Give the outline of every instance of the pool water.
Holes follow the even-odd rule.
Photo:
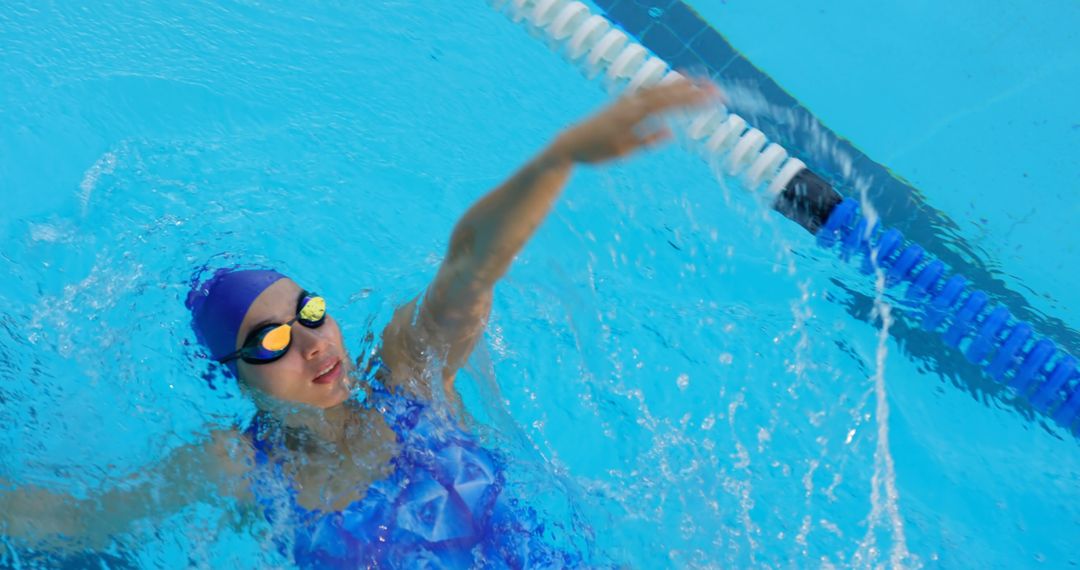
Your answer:
[[[1073,150],[1080,141],[1080,113],[1065,94],[1080,89],[1080,51],[1075,48],[1080,7],[1070,2],[1050,2],[1035,8],[1023,2],[952,2],[947,6],[921,0],[872,6],[857,2],[791,4],[784,2],[730,3],[690,2],[751,60],[791,92],[823,122],[920,190],[931,205],[954,221],[968,256],[983,260],[1008,287],[1024,292],[1026,301],[1075,329],[1080,319],[1080,306],[1071,302],[1070,284],[1080,264],[1078,237],[1068,229],[1080,212],[1080,203],[1067,184],[1080,178],[1080,165]],[[794,52],[774,37],[806,37]]]
[[[530,35],[481,2],[406,3],[378,2],[300,8],[284,3],[244,2],[143,6],[107,1],[88,7],[15,3],[0,15],[0,179],[3,283],[0,287],[0,422],[0,477],[79,496],[144,479],[160,485],[151,468],[168,450],[250,417],[253,409],[236,387],[217,378],[208,389],[183,304],[193,269],[209,261],[270,263],[328,297],[354,353],[432,278],[456,218],[568,124],[602,105],[608,96]],[[903,334],[903,311],[867,277],[815,246],[803,230],[772,214],[692,154],[674,145],[614,166],[579,170],[555,210],[498,288],[488,334],[457,383],[484,439],[510,453],[512,486],[545,512],[551,541],[585,552],[591,561],[643,568],[817,567],[1056,568],[1080,563],[1073,547],[1080,532],[1080,450],[1074,437],[1010,403],[1008,393],[971,390],[975,369],[929,363]],[[760,39],[773,24],[796,28],[799,14],[730,3],[714,8],[697,6],[731,40],[831,126],[926,191],[928,202],[960,221],[955,243],[977,248],[1040,309],[1080,328],[1066,288],[1076,275],[1075,196],[1067,190],[1076,168],[1065,153],[1045,163],[1026,149],[1045,139],[1047,154],[1075,145],[1076,114],[1047,82],[1078,70],[1068,53],[1042,75],[981,110],[962,98],[925,97],[953,105],[916,122],[871,106],[872,94],[826,89],[842,79],[817,81],[781,55],[802,49]],[[139,522],[106,547],[77,554],[3,535],[1,565],[29,567],[288,567],[290,562],[269,545],[267,524],[220,498]],[[804,14],[800,21],[867,43],[858,26],[879,16],[852,8],[840,21]],[[1014,175],[1018,165],[1042,183],[1026,186],[1023,211],[1016,210],[1013,178],[994,179],[995,168]],[[863,67],[845,58],[834,65],[874,84],[888,80],[865,54]],[[1062,20],[1027,14],[1048,38],[1072,37]],[[925,93],[957,92],[961,77],[940,72]],[[989,154],[991,135],[1010,112],[1016,130]],[[1035,212],[1006,239],[1000,228],[1028,210]],[[1017,123],[1034,108],[1046,110],[1032,126]],[[1045,253],[1008,253],[1021,242]],[[957,118],[947,128],[929,128],[940,116]],[[854,50],[821,51],[823,59]]]

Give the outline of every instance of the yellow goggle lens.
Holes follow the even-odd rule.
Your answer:
[[[288,346],[291,338],[291,327],[288,325],[280,325],[267,333],[262,339],[261,344],[264,349],[271,351],[279,351]]]
[[[305,304],[300,311],[298,316],[302,319],[306,321],[312,322],[321,320],[325,316],[326,310],[326,304],[324,298],[320,297],[313,297]]]

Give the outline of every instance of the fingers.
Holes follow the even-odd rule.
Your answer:
[[[644,88],[635,95],[640,98],[641,105],[640,109],[647,115],[665,111],[671,109],[696,107],[723,101],[723,94],[715,84],[706,79],[678,80],[666,85]]]
[[[669,139],[672,137],[672,132],[666,128],[661,128],[639,138],[640,145],[644,147],[651,147]]]

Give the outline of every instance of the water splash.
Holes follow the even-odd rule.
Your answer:
[[[871,510],[866,520],[866,532],[857,549],[852,561],[855,567],[869,568],[878,566],[877,529],[884,523],[888,525],[892,541],[889,557],[890,569],[921,568],[921,563],[908,551],[902,516],[899,511],[899,494],[897,489],[895,467],[889,444],[889,409],[885,381],[886,362],[888,355],[889,330],[893,323],[890,306],[884,299],[886,285],[885,274],[878,265],[877,249],[871,251],[871,261],[875,270],[874,316],[882,323],[877,335],[874,372],[872,377],[875,402],[875,423],[877,439],[873,457],[874,464],[871,482]],[[876,224],[878,216],[867,196],[868,183],[857,184],[871,230]]]
[[[117,155],[113,152],[109,151],[102,155],[84,174],[79,186],[79,191],[77,195],[80,206],[81,213],[84,217],[89,209],[91,198],[102,176],[112,174],[117,166]]]

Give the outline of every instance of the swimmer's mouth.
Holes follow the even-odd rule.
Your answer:
[[[329,383],[339,378],[342,367],[340,358],[325,367],[319,373],[312,381],[313,383],[320,384],[324,384]]]

